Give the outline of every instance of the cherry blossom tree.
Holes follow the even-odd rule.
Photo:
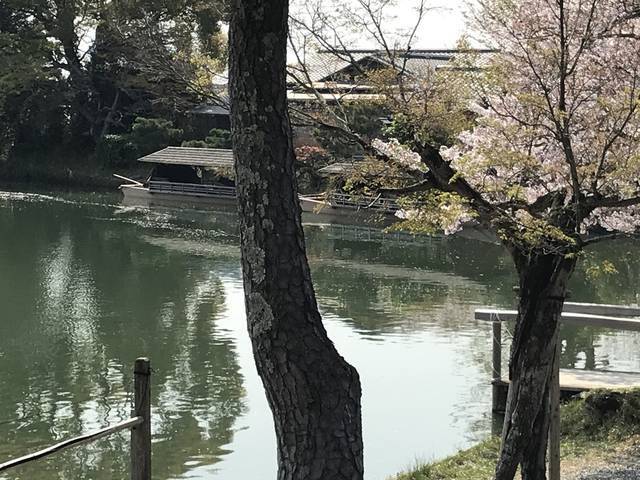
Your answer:
[[[558,338],[558,322],[567,293],[567,284],[583,251],[591,244],[640,230],[640,7],[636,0],[477,0],[472,14],[473,26],[480,39],[498,51],[484,69],[455,65],[436,74],[427,87],[416,81],[401,88],[392,82],[381,88],[397,115],[387,138],[369,142],[352,134],[353,140],[379,161],[396,165],[413,178],[404,187],[392,189],[404,197],[404,227],[415,230],[439,228],[450,234],[472,219],[494,231],[511,253],[519,278],[519,304],[509,366],[510,384],[496,480],[513,479],[520,465],[523,479],[544,479],[550,414],[549,389]],[[442,141],[442,136],[434,135],[434,124],[462,112],[473,121],[473,128],[463,130],[453,142]],[[350,131],[335,123],[326,127]]]
[[[495,55],[489,68],[478,76],[479,100],[471,109],[478,115],[473,129],[460,134],[457,142],[449,147],[426,142],[421,117],[410,117],[409,136],[373,146],[392,159],[416,169],[427,167],[423,175],[438,201],[424,202],[425,194],[414,194],[413,208],[406,210],[409,227],[436,221],[447,231],[454,231],[471,217],[494,230],[512,255],[519,277],[519,302],[509,370],[511,380],[496,479],[513,479],[520,464],[523,479],[545,479],[546,448],[549,423],[549,387],[558,336],[558,321],[567,293],[567,283],[584,248],[593,243],[638,231],[640,227],[640,48],[637,15],[630,14],[628,2],[613,0],[480,0],[474,13],[475,27],[500,53]]]

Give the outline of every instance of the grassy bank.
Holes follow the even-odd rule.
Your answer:
[[[618,456],[640,440],[640,388],[623,392],[594,391],[563,405],[561,409],[561,426],[562,438],[561,453],[564,472],[570,472],[587,465],[606,464],[608,456],[614,453]],[[408,471],[391,478],[399,480],[488,480],[492,478],[499,451],[499,438],[493,437],[473,447],[440,461],[420,465]]]

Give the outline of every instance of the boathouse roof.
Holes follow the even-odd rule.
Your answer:
[[[164,149],[145,156],[138,159],[138,161],[149,163],[179,165],[207,167],[233,167],[233,151],[229,149],[199,148],[189,147],[173,147],[171,146]]]

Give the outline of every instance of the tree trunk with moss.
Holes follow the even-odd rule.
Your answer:
[[[519,276],[519,291],[520,297],[509,368],[510,384],[503,428],[501,454],[496,470],[496,480],[512,480],[520,464],[524,480],[546,480],[546,451],[550,417],[549,388],[558,337],[559,321],[567,291],[567,283],[575,267],[575,256],[561,253],[523,252],[516,249],[513,254]]]
[[[242,262],[248,326],[256,364],[274,417],[278,454],[278,480],[342,479],[357,480],[363,478],[363,452],[360,405],[361,390],[357,371],[341,357],[328,337],[318,311],[306,255],[294,168],[294,154],[287,108],[285,72],[288,10],[288,0],[234,0],[230,28],[230,78],[231,112],[239,206]]]

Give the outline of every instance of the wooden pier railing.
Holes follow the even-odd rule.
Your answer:
[[[236,195],[236,188],[229,186],[206,184],[196,184],[153,180],[149,182],[149,191],[152,193],[162,193],[183,194],[224,198],[235,199]]]
[[[597,327],[623,330],[640,331],[640,307],[581,303],[565,302],[561,318],[562,323],[579,326]],[[499,412],[504,410],[508,380],[502,377],[502,322],[515,321],[517,314],[517,310],[506,310],[494,308],[484,308],[475,310],[475,320],[492,322],[492,383],[493,387],[492,402],[493,410]],[[635,373],[562,369],[560,373],[560,382],[562,391],[575,393],[594,388],[619,388],[640,386],[640,374]]]
[[[134,370],[134,406],[131,418],[127,420],[111,426],[57,443],[41,450],[0,464],[0,472],[52,455],[67,449],[93,442],[99,439],[127,429],[131,430],[131,480],[151,480],[151,423],[150,400],[151,387],[150,378],[151,371],[149,358],[139,358],[135,361]]]
[[[380,195],[376,197],[372,196],[362,196],[336,193],[332,193],[328,195],[328,200],[332,207],[339,207],[359,210],[360,209],[365,209],[385,212],[390,214],[394,213],[400,209],[400,207],[394,199],[382,197]]]
[[[551,415],[549,433],[549,463],[549,480],[560,480],[560,399],[562,392],[573,394],[579,392],[598,388],[613,389],[640,387],[640,374],[636,373],[563,369],[559,369],[561,346],[558,341],[550,388]],[[640,307],[565,302],[560,321],[567,324],[615,329],[640,331]],[[475,320],[492,322],[492,411],[497,412],[504,412],[508,393],[509,379],[502,378],[502,322],[516,320],[517,311],[491,308],[475,310]]]

